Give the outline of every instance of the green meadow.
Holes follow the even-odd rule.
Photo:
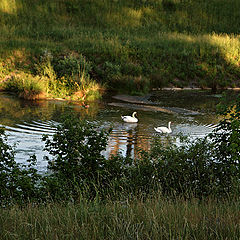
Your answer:
[[[27,0],[0,0],[0,75],[3,89],[12,91],[21,96],[28,98],[49,96],[56,97],[69,97],[81,100],[98,98],[106,90],[135,94],[141,94],[149,91],[153,88],[170,87],[209,87],[215,90],[219,88],[234,87],[239,87],[240,42],[239,38],[240,24],[238,20],[240,16],[239,8],[240,4],[238,0],[147,0],[105,0],[100,2],[96,0],[42,1],[34,2]]]

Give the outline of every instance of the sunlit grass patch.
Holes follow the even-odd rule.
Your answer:
[[[31,100],[43,98],[46,98],[46,93],[48,82],[46,78],[42,78],[38,76],[34,76],[30,74],[27,74],[23,72],[19,72],[11,75],[7,77],[1,82],[1,86],[3,90],[11,92],[17,93],[18,96],[22,98]]]
[[[226,61],[237,66],[239,66],[240,64],[240,35],[236,35],[218,34],[214,34],[208,39],[209,41],[208,42],[215,46],[224,54]]]
[[[110,26],[115,27],[113,26],[120,27],[137,27],[141,26],[142,11],[130,8],[124,8],[122,9],[118,9],[113,12],[110,11],[106,16],[105,19],[106,23]]]
[[[61,81],[55,78],[50,78],[47,76],[35,76],[22,72],[20,73],[13,73],[5,78],[0,85],[2,90],[12,92],[17,94],[21,98],[32,100],[45,98],[49,97],[52,98],[66,98],[75,100],[86,101],[91,101],[100,98],[104,90],[104,87],[93,80],[87,78],[83,75],[78,79],[73,80],[75,85],[74,89],[69,89],[69,87],[64,83],[63,78]]]
[[[71,97],[73,100],[90,101],[92,101],[101,98],[101,96],[104,91],[104,86],[89,78],[90,77],[86,75],[84,71],[80,74],[82,75],[76,75],[73,80],[75,85],[73,93]]]
[[[0,3],[0,11],[5,12],[3,13],[14,14],[17,12],[17,5],[16,0],[1,0]]]
[[[86,84],[84,88],[82,87],[81,87],[82,89],[75,92],[73,94],[71,97],[71,99],[75,100],[86,101],[92,101],[101,98],[103,91],[104,93],[104,88],[100,86],[101,85],[97,83],[93,81],[94,82],[88,82],[90,83]]]

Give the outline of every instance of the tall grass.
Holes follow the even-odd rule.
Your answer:
[[[119,29],[124,28],[132,30],[132,29],[145,27],[161,27],[157,30],[174,31],[184,31],[195,33],[203,32],[208,33],[214,32],[221,33],[239,33],[239,24],[237,20],[240,14],[237,10],[240,3],[236,0],[215,0],[210,2],[205,0],[188,0],[184,1],[176,0],[172,0],[128,1],[130,0],[114,1],[108,0],[101,2],[94,0],[90,2],[79,0],[62,1],[52,2],[48,0],[32,4],[32,1],[14,0],[7,1],[1,0],[0,6],[1,14],[5,16],[5,25],[10,18],[13,21],[8,22],[8,26],[21,19],[20,25],[26,32],[30,33],[30,29],[36,32],[46,31],[45,27],[51,28],[55,30],[60,29],[59,23],[63,24],[63,27],[76,27],[85,25],[100,28],[114,28]],[[26,19],[23,18],[27,13],[29,17]],[[27,23],[32,23],[26,29]],[[40,19],[42,24],[37,24]],[[68,32],[66,30],[64,36],[66,36]]]
[[[41,78],[37,76],[35,77],[29,74],[21,73],[17,73],[19,74],[14,74],[5,79],[1,86],[4,90],[9,91],[15,93],[20,97],[25,99],[29,99],[29,100],[45,98],[46,97],[45,93],[47,92],[48,79],[44,78]]]
[[[239,202],[234,202],[227,200],[219,202],[215,200],[210,199],[200,202],[196,200],[185,200],[178,198],[171,200],[164,198],[157,193],[153,198],[141,199],[134,199],[122,202],[115,202],[109,201],[102,203],[97,201],[93,202],[82,201],[75,205],[71,205],[63,206],[59,204],[50,204],[38,207],[29,205],[21,209],[16,206],[10,209],[0,209],[0,224],[1,228],[0,235],[0,239],[94,239],[147,239],[151,240],[168,239],[197,239],[201,240],[220,239],[239,239],[240,235]]]

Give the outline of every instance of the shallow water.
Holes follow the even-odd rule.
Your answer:
[[[102,128],[107,128],[112,127],[112,132],[109,138],[109,143],[105,154],[106,156],[120,152],[124,155],[135,156],[137,147],[139,147],[146,150],[150,148],[151,140],[154,136],[160,136],[155,132],[154,127],[163,126],[167,126],[168,122],[172,121],[172,136],[181,133],[191,136],[193,138],[202,137],[211,132],[218,119],[215,113],[215,107],[219,100],[219,95],[213,95],[208,92],[178,92],[168,91],[164,92],[155,92],[148,99],[153,105],[167,108],[172,111],[172,114],[148,110],[144,105],[138,106],[137,115],[139,119],[139,123],[133,124],[123,123],[121,119],[121,115],[131,115],[134,110],[135,105],[131,105],[109,98],[104,99],[99,102],[91,103],[87,109],[76,103],[71,103],[63,101],[51,100],[37,101],[33,102],[20,100],[10,95],[0,93],[0,123],[6,130],[8,140],[11,145],[16,144],[16,160],[24,164],[31,154],[36,154],[38,161],[38,167],[40,171],[45,169],[47,164],[43,157],[48,153],[43,151],[44,143],[41,139],[43,134],[53,135],[61,115],[70,111],[82,118],[94,122]],[[120,106],[115,106],[111,103],[120,103]]]

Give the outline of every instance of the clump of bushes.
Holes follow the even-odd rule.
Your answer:
[[[33,99],[59,97],[85,101],[97,99],[101,97],[101,93],[104,89],[103,84],[101,85],[91,78],[92,64],[82,55],[75,54],[64,56],[55,56],[48,50],[44,50],[37,59],[34,59],[35,62],[34,67],[34,71],[27,73],[23,71],[17,71],[6,76],[1,83],[1,86],[3,90],[15,93],[21,98],[35,100]]]
[[[36,163],[36,159],[34,156],[27,160],[28,165],[21,165],[17,163],[14,158],[14,149],[6,143],[6,136],[4,133],[3,129],[0,129],[0,190],[0,207],[6,207],[12,204],[22,204],[31,201],[39,201],[41,198],[41,187],[40,183],[41,177],[37,172],[35,167]]]
[[[104,168],[106,160],[102,153],[102,151],[106,149],[108,137],[108,131],[100,130],[95,129],[94,125],[69,116],[68,118],[63,121],[62,125],[58,126],[57,131],[52,140],[47,136],[42,137],[45,142],[45,148],[53,157],[53,159],[46,158],[49,163],[48,167],[52,173],[50,177],[46,177],[47,187],[50,194],[54,193],[53,198],[67,199],[70,197],[76,200],[86,190],[90,197],[96,195],[96,189],[95,189],[99,179],[103,176]]]
[[[87,61],[85,57],[81,54],[72,54],[65,56],[54,56],[50,53],[48,51],[44,51],[42,55],[38,64],[36,64],[36,71],[40,76],[44,76],[49,78],[49,94],[56,96],[64,97],[69,96],[75,100],[93,100],[98,98],[101,96],[100,92],[104,87],[91,78],[92,65],[91,62]]]
[[[80,54],[79,56],[69,55],[70,56],[65,56],[59,59],[57,59],[53,61],[54,69],[58,77],[58,78],[65,77],[69,77],[73,75],[77,75],[82,73],[80,72],[86,72],[84,73],[88,76],[92,70],[92,66],[91,62],[87,61],[85,57],[84,56]]]

